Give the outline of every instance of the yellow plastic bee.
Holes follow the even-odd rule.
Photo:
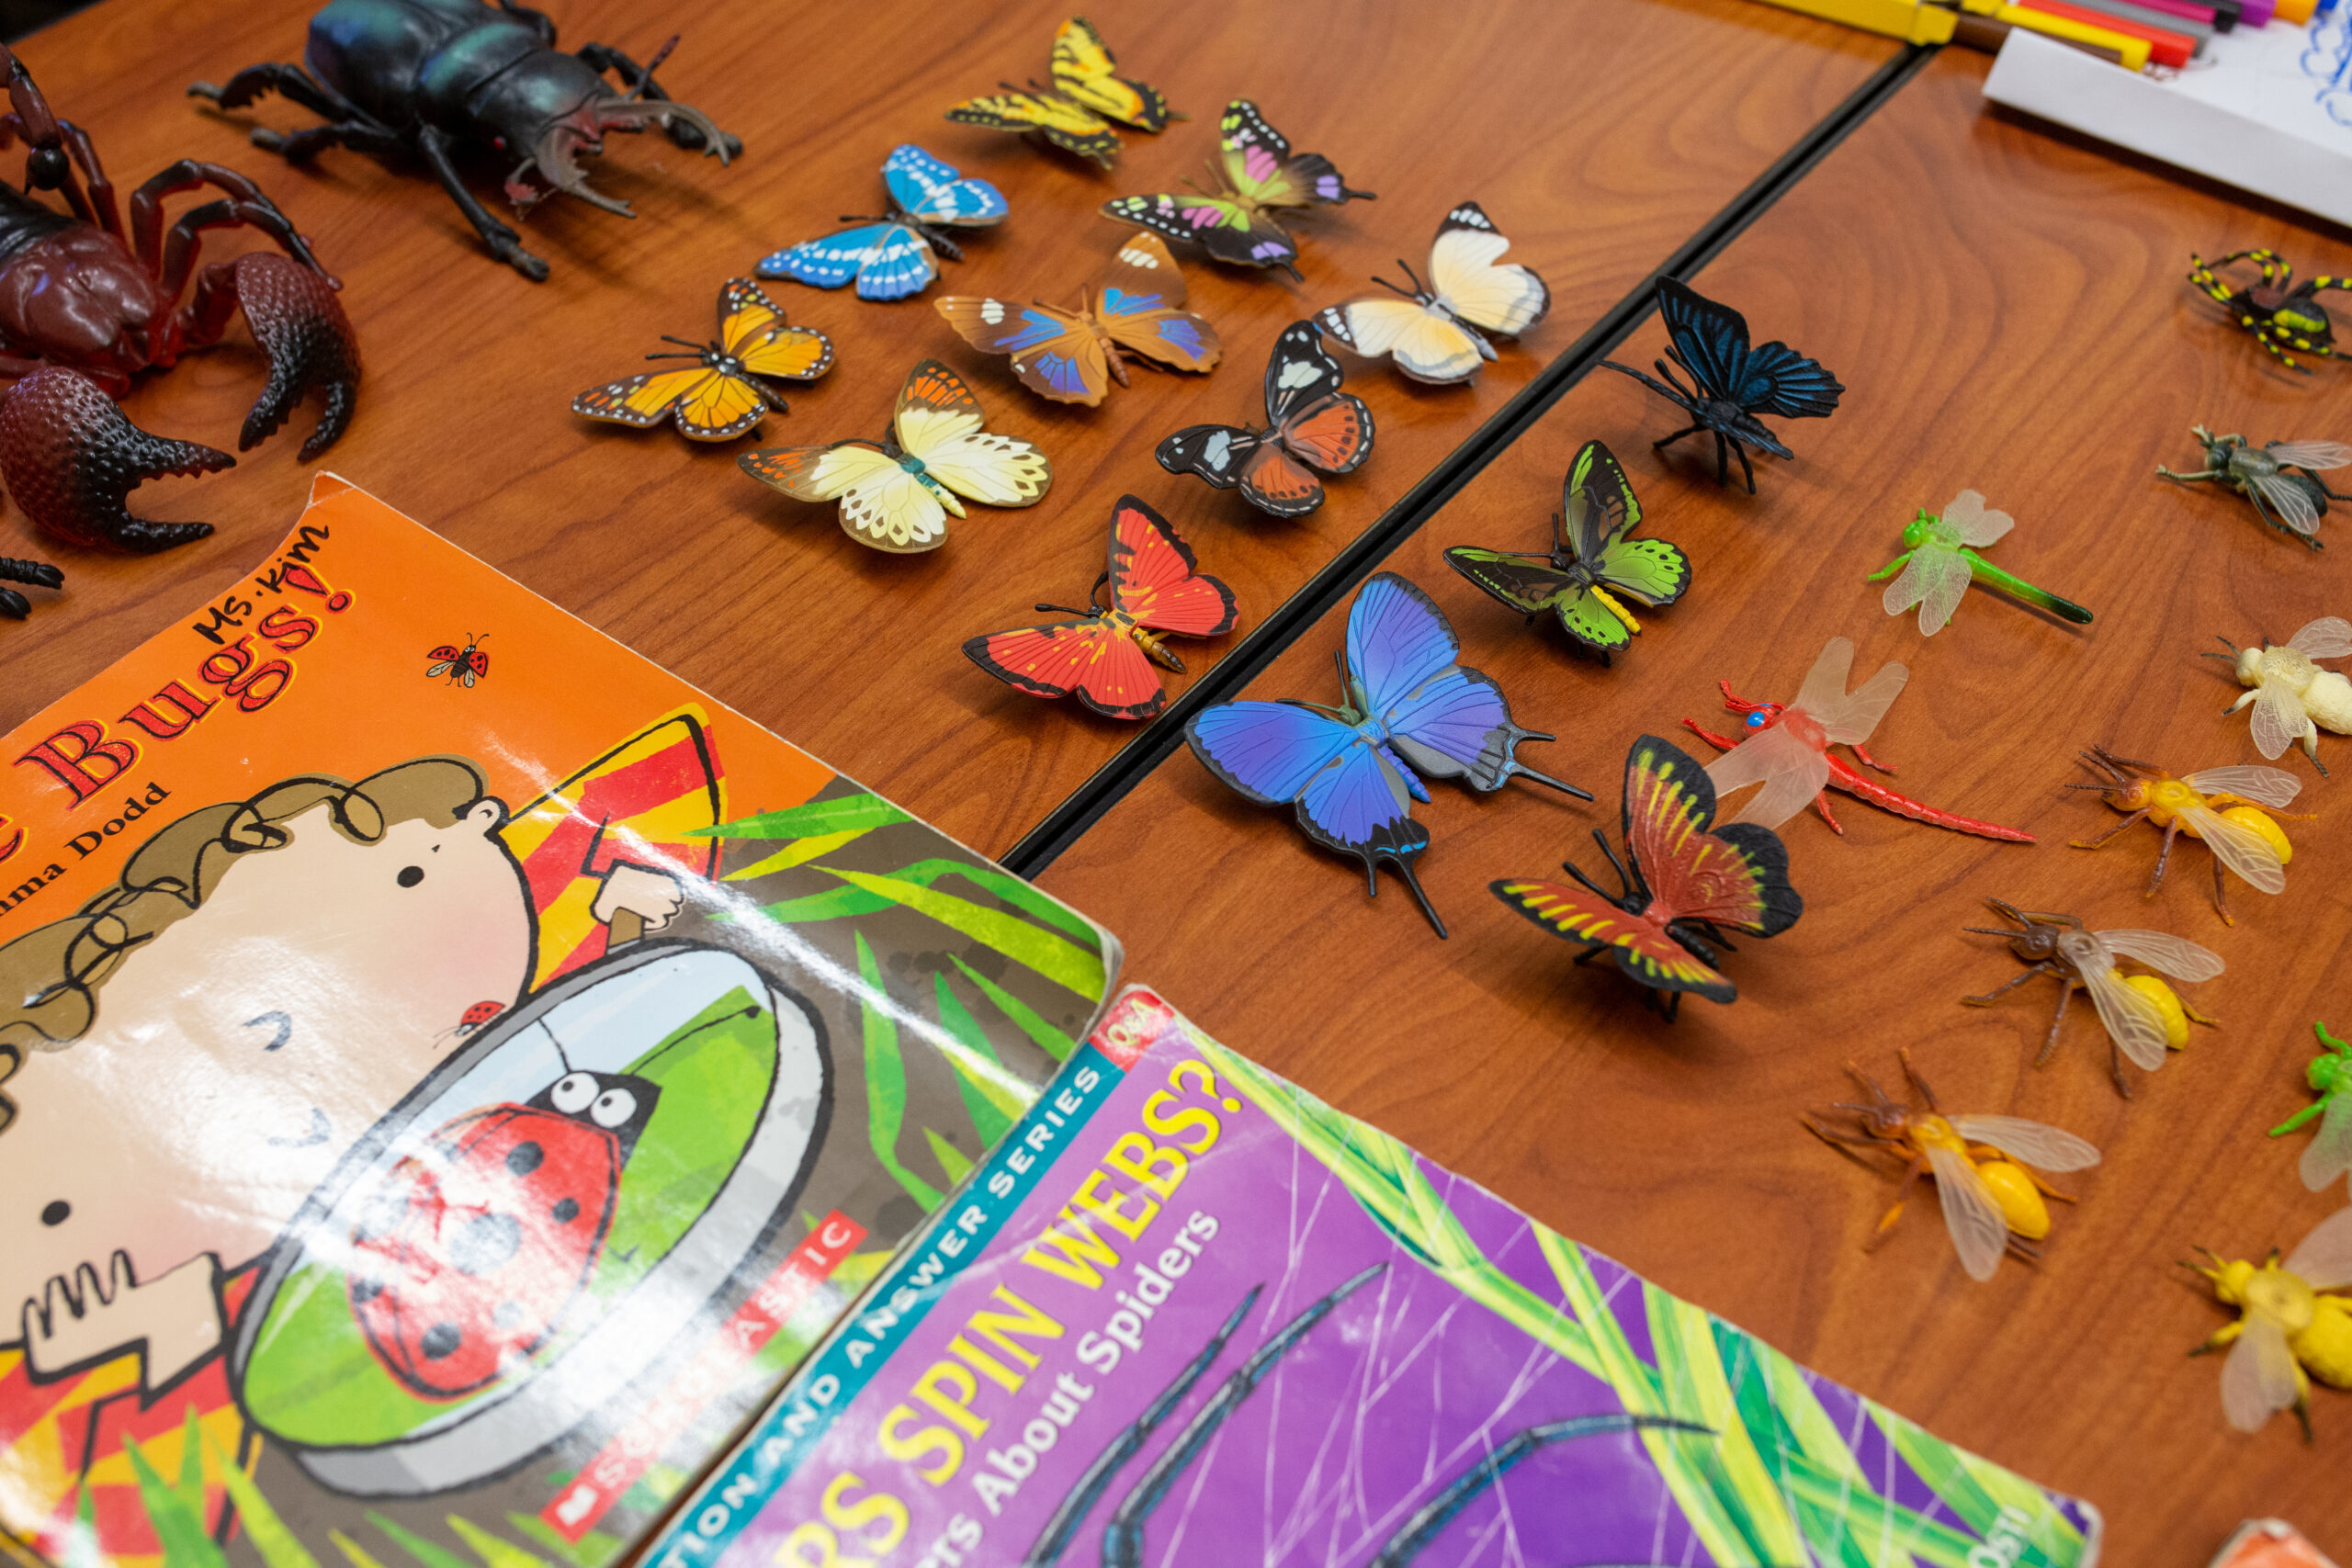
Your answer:
[[[2223,867],[2262,892],[2284,892],[2283,869],[2292,853],[2286,833],[2262,807],[2277,809],[2293,802],[2301,782],[2282,770],[2255,766],[2221,767],[2176,777],[2150,763],[2120,757],[2098,745],[2079,756],[2105,783],[2068,784],[2068,788],[2099,790],[2108,805],[2126,814],[2122,821],[2093,840],[2074,840],[2074,847],[2093,850],[2103,847],[2131,825],[2144,818],[2164,830],[2163,844],[2146,892],[2151,897],[2162,884],[2175,836],[2183,831],[2206,842],[2213,856],[2214,906],[2225,922],[2233,924],[2224,904]]]
[[[2299,740],[2323,777],[2328,772],[2317,758],[2317,729],[2352,735],[2352,679],[2338,671],[2320,669],[2314,661],[2352,656],[2352,623],[2339,617],[2325,617],[2309,623],[2296,631],[2285,644],[2241,649],[2220,637],[2231,653],[2202,656],[2230,662],[2239,682],[2250,689],[2225,711],[2233,713],[2253,704],[2252,734],[2257,750],[2267,759],[2277,759]]]
[[[2352,1207],[2321,1221],[2282,1263],[2275,1247],[2260,1266],[2243,1260],[2226,1260],[2201,1247],[2211,1266],[2186,1265],[2211,1280],[2218,1302],[2240,1309],[2240,1319],[2222,1329],[2191,1355],[2230,1349],[2222,1369],[2222,1393],[2225,1418],[2238,1430],[2257,1431],[2277,1410],[2292,1408],[2311,1438],[2307,1400],[2312,1377],[2335,1388],[2352,1388],[2352,1298],[2323,1292],[2352,1284]]]
[[[1857,1148],[1890,1148],[1906,1161],[1895,1202],[1865,1245],[1874,1247],[1898,1220],[1914,1184],[1924,1171],[1934,1179],[1949,1231],[1966,1271],[1980,1281],[1993,1278],[2005,1249],[2032,1260],[2051,1224],[2043,1195],[2072,1202],[2075,1200],[2043,1184],[2025,1164],[2060,1172],[2087,1168],[2100,1161],[2097,1148],[2073,1134],[2025,1119],[1996,1115],[1943,1116],[1932,1090],[1912,1065],[1906,1050],[1897,1054],[1905,1076],[1927,1109],[1921,1111],[1891,1099],[1860,1067],[1849,1063],[1847,1069],[1871,1095],[1870,1104],[1840,1102],[1831,1109],[1852,1113],[1858,1130],[1848,1132],[1809,1114],[1801,1118],[1808,1130],[1843,1154]]]

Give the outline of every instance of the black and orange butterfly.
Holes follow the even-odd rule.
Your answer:
[[[728,441],[754,428],[767,411],[786,412],[786,400],[760,378],[812,381],[826,373],[834,362],[834,344],[821,331],[786,325],[785,315],[752,279],[735,278],[725,284],[718,299],[718,337],[704,345],[663,333],[662,341],[681,345],[680,351],[648,354],[646,359],[694,359],[695,367],[642,374],[579,394],[571,405],[575,412],[594,419],[648,429],[669,415],[684,436],[702,441]]]
[[[1803,913],[1803,900],[1789,883],[1786,848],[1775,832],[1752,823],[1734,823],[1713,829],[1717,804],[1712,781],[1697,761],[1665,739],[1645,734],[1632,746],[1627,761],[1621,823],[1629,864],[1620,863],[1600,829],[1593,835],[1618,874],[1623,893],[1611,897],[1572,862],[1564,866],[1580,886],[1540,879],[1505,879],[1489,885],[1498,898],[1555,934],[1587,946],[1578,963],[1608,951],[1625,976],[1648,988],[1669,1019],[1686,990],[1719,1003],[1736,999],[1736,987],[1713,966],[1725,926],[1764,938],[1790,928]]]
[[[1110,716],[1139,721],[1161,713],[1167,698],[1153,663],[1183,673],[1183,662],[1159,640],[1165,634],[1201,637],[1221,636],[1234,626],[1238,608],[1232,590],[1220,580],[1198,571],[1195,555],[1167,521],[1131,493],[1115,502],[1106,571],[1097,580],[1086,610],[1040,604],[1036,609],[1081,615],[1084,619],[1013,629],[969,639],[963,649],[982,669],[1021,690],[1049,698],[1075,694],[1087,707]],[[1107,582],[1111,592],[1108,605],[1093,603]]]
[[[435,646],[426,656],[431,662],[426,672],[427,680],[447,676],[453,682],[470,688],[488,674],[489,656],[479,647],[488,634],[478,637],[468,633],[464,647],[447,644]]]
[[[984,352],[1008,355],[1022,383],[1051,400],[1098,406],[1114,380],[1127,386],[1123,350],[1181,370],[1207,373],[1221,358],[1221,340],[1206,319],[1184,310],[1186,288],[1174,260],[1159,239],[1146,232],[1124,244],[1103,279],[1099,306],[1091,290],[1074,312],[1036,302],[1024,306],[989,297],[945,297],[933,301],[939,311],[965,340]]]
[[[1156,450],[1159,462],[1171,473],[1193,473],[1218,489],[1238,488],[1250,502],[1276,516],[1300,516],[1320,506],[1324,490],[1312,469],[1335,476],[1353,471],[1371,456],[1374,433],[1372,413],[1360,398],[1341,390],[1343,368],[1322,344],[1319,328],[1311,321],[1300,321],[1283,331],[1270,358],[1263,387],[1268,425],[1262,428],[1206,424],[1189,426],[1166,438]]]

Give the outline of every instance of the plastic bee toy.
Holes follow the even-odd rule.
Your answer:
[[[2293,285],[2293,266],[2269,249],[2257,249],[2227,254],[2210,263],[2192,252],[2189,281],[2228,310],[2233,321],[2257,338],[2267,351],[2290,367],[2308,374],[2309,367],[2298,362],[2289,348],[2318,358],[2334,356],[2331,316],[2315,296],[2321,291],[2352,289],[2352,277],[2319,276]],[[2251,261],[2260,267],[2261,282],[2233,289],[2219,275],[2221,269],[2241,261]]]
[[[2026,911],[1995,897],[1986,903],[2013,926],[1962,930],[2004,937],[2029,969],[1988,993],[1961,998],[1964,1005],[1986,1006],[2037,974],[2061,979],[2061,997],[2035,1066],[2044,1066],[2053,1053],[2074,988],[2085,988],[2110,1040],[2111,1076],[2119,1092],[2129,1099],[2131,1089],[2121,1069],[2124,1057],[2150,1072],[2163,1066],[2166,1050],[2185,1048],[2189,1022],[2218,1028],[2218,1021],[2189,1008],[2159,976],[2194,983],[2222,973],[2223,960],[2202,946],[2163,932],[2137,930],[2089,931],[2076,917],[2062,913]],[[2123,976],[2117,966],[2125,958],[2137,962],[2159,974]]]
[[[2221,1382],[2224,1415],[2233,1428],[2257,1431],[2277,1410],[2292,1408],[2310,1441],[2311,1430],[2307,1404],[2311,1378],[2337,1388],[2352,1388],[2352,1299],[2323,1292],[2352,1284],[2352,1209],[2345,1209],[2318,1224],[2282,1264],[2275,1247],[2259,1267],[2246,1260],[2226,1260],[2200,1247],[2210,1265],[2182,1264],[2211,1280],[2216,1299],[2242,1314],[2190,1354],[2200,1355],[2228,1348]]]
[[[2314,1022],[2313,1031],[2324,1048],[2305,1068],[2305,1081],[2317,1100],[2268,1133],[2273,1139],[2291,1134],[2317,1117],[2321,1126],[2301,1157],[2298,1172],[2308,1190],[2320,1190],[2352,1170],[2352,1043],[2334,1036],[2324,1022]]]
[[[2314,660],[2338,659],[2352,653],[2352,622],[2332,616],[2315,620],[2298,629],[2285,644],[2240,649],[2224,637],[2218,637],[2230,653],[2200,655],[2231,663],[2238,682],[2251,689],[2224,711],[2232,714],[2253,704],[2252,734],[2257,750],[2267,759],[2276,759],[2299,740],[2320,774],[2328,773],[2317,756],[2317,729],[2323,728],[2338,734],[2352,734],[2352,679],[2338,671],[2320,669]]]
[[[2314,536],[2330,500],[2352,500],[2352,496],[2331,491],[2316,473],[2352,464],[2352,446],[2332,442],[2269,442],[2256,448],[2243,434],[2216,435],[2203,425],[2192,425],[2192,434],[2203,446],[2206,468],[2193,472],[2177,472],[2159,463],[2157,476],[2181,483],[2219,479],[2247,497],[2265,525],[2286,533],[2315,550],[2324,547]]]
[[[1966,1272],[1978,1280],[1992,1279],[2006,1250],[2033,1261],[2051,1225],[2044,1195],[2070,1202],[2075,1200],[2043,1184],[2026,1166],[2061,1172],[2087,1168],[2100,1161],[2098,1150],[2078,1137],[2035,1122],[2001,1115],[1943,1116],[1929,1087],[1913,1066],[1905,1050],[1898,1054],[1905,1076],[1926,1109],[1920,1111],[1891,1099],[1872,1077],[1849,1062],[1848,1071],[1870,1094],[1869,1104],[1840,1102],[1831,1109],[1852,1114],[1858,1130],[1846,1132],[1809,1114],[1802,1119],[1808,1130],[1843,1154],[1857,1149],[1891,1149],[1906,1161],[1896,1200],[1866,1245],[1873,1247],[1895,1224],[1920,1174],[1929,1174],[1935,1181],[1947,1225]]]
[[[2067,788],[2098,790],[2109,806],[2126,814],[2122,821],[2094,840],[2072,841],[2075,848],[2100,849],[2132,824],[2144,818],[2164,830],[2163,845],[2145,894],[2153,897],[2164,879],[2174,839],[2182,831],[2203,840],[2213,853],[2214,908],[2226,923],[2234,924],[2224,905],[2223,867],[2263,893],[2284,892],[2283,869],[2292,852],[2285,832],[2262,807],[2277,809],[2293,802],[2301,782],[2282,770],[2255,766],[2212,768],[2177,778],[2152,764],[2119,757],[2097,745],[2078,755],[2105,782],[2068,784]]]

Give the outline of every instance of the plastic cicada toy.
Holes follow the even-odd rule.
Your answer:
[[[2294,633],[2286,644],[2243,648],[2219,637],[2230,653],[2200,656],[2230,662],[2238,680],[2251,690],[2224,711],[2233,713],[2253,704],[2252,734],[2257,750],[2267,759],[2276,759],[2300,740],[2314,766],[2324,776],[2327,771],[2319,760],[2315,742],[2319,727],[2339,734],[2352,734],[2352,680],[2338,671],[2320,669],[2314,661],[2352,656],[2352,623],[2333,615],[2310,622]]]
[[[2192,472],[2177,472],[2159,463],[2157,476],[2182,483],[2217,479],[2248,498],[2265,525],[2290,535],[2314,550],[2324,547],[2314,535],[2331,500],[2352,500],[2352,496],[2334,491],[2316,475],[2352,463],[2352,447],[2336,442],[2270,442],[2256,448],[2244,434],[2216,435],[2203,425],[2194,425],[2191,432],[2204,448],[2205,468]]]
[[[1881,1221],[1865,1247],[1875,1247],[1897,1222],[1918,1178],[1925,1172],[1936,1184],[1946,1224],[1965,1270],[1979,1281],[1992,1279],[2006,1250],[2038,1260],[2038,1243],[2049,1234],[2050,1216],[2043,1196],[2072,1202],[2075,1200],[2043,1184],[2028,1165],[2058,1173],[2097,1166],[2099,1151],[2079,1137],[2032,1121],[2002,1115],[1943,1115],[1933,1092],[1913,1066],[1906,1051],[1899,1053],[1900,1065],[1925,1110],[1892,1100],[1873,1078],[1849,1062],[1848,1071],[1868,1091],[1869,1103],[1840,1102],[1830,1109],[1852,1115],[1855,1130],[1839,1129],[1811,1114],[1802,1118],[1808,1130],[1843,1154],[1858,1149],[1888,1149],[1905,1161],[1895,1202]]]
[[[2282,1263],[2275,1247],[2260,1266],[2245,1260],[2226,1260],[2200,1247],[2210,1265],[2183,1264],[2210,1280],[2217,1301],[2239,1310],[2241,1316],[2190,1354],[2229,1349],[2222,1371],[2222,1393],[2225,1417],[2238,1430],[2257,1431],[2278,1409],[2294,1409],[2309,1441],[2308,1391],[2312,1377],[2334,1388],[2352,1388],[2352,1298],[2323,1293],[2352,1284],[2352,1207],[2322,1220]]]
[[[2324,1022],[2313,1022],[2314,1032],[2324,1048],[2306,1066],[2305,1082],[2318,1099],[2267,1134],[2274,1139],[2292,1133],[2319,1117],[2320,1127],[2300,1159],[2299,1173],[2307,1189],[2318,1191],[2352,1170],[2352,1043],[2334,1036]]]
[[[2213,854],[2214,908],[2226,923],[2234,924],[2224,905],[2224,867],[2261,892],[2284,892],[2284,869],[2292,851],[2284,830],[2267,811],[2290,805],[2300,791],[2300,781],[2283,770],[2256,766],[2233,766],[2204,770],[2177,778],[2152,764],[2118,756],[2097,745],[2079,754],[2086,765],[2103,777],[2104,783],[2068,784],[2067,788],[2098,790],[2109,806],[2126,814],[2124,819],[2093,840],[2073,840],[2073,848],[2100,849],[2132,824],[2144,818],[2164,831],[2163,844],[2145,894],[2153,897],[2164,879],[2174,838],[2182,831],[2203,840]]]
[[[2294,285],[2292,265],[2269,249],[2256,249],[2228,254],[2209,263],[2192,252],[2189,281],[2229,311],[2232,320],[2260,341],[2265,349],[2290,367],[2308,373],[2308,367],[2299,363],[2290,349],[2315,357],[2333,356],[2333,320],[2317,296],[2320,291],[2352,289],[2352,278],[2319,275]],[[2260,267],[2261,282],[2233,288],[2219,276],[2221,269],[2241,261],[2252,262]]]
[[[1903,553],[1864,581],[1880,581],[1894,575],[1882,600],[1889,615],[1899,616],[1916,604],[1918,608],[1918,630],[1930,637],[1948,624],[1973,580],[2073,622],[2087,625],[2094,617],[2088,609],[2041,589],[1991,564],[1977,550],[2004,537],[2015,525],[2007,513],[1986,510],[1982,493],[1965,489],[1937,515],[1922,509],[1902,535]]]
[[[2028,969],[1990,992],[1961,998],[1964,1005],[1986,1006],[2038,974],[2060,979],[2062,995],[2034,1066],[2044,1066],[2053,1053],[2074,989],[2080,986],[2088,995],[2110,1042],[2110,1073],[2119,1093],[2129,1099],[2131,1089],[2121,1068],[2125,1058],[2149,1072],[2163,1066],[2166,1050],[2185,1048],[2190,1022],[2218,1028],[2218,1021],[2194,1011],[2160,976],[2195,983],[2221,975],[2224,962],[2209,949],[2166,933],[2144,930],[2087,931],[2080,919],[2069,914],[2024,910],[1995,897],[1987,905],[2012,925],[2003,928],[1962,928],[1970,931],[2004,937]],[[2125,976],[2118,966],[2125,960],[2134,961],[2157,973]]]

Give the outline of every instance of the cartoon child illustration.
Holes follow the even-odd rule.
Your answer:
[[[516,1003],[533,983],[537,930],[526,874],[501,833],[508,813],[469,761],[439,756],[404,762],[356,782],[304,776],[179,818],[131,852],[116,884],[73,916],[0,946],[0,1347],[15,1337],[35,1382],[54,1380],[136,1350],[141,1388],[150,1397],[208,1362],[225,1339],[224,1282],[262,1255],[334,1164],[474,1027]],[[618,936],[664,927],[681,905],[678,881],[662,870],[616,861],[596,877],[592,914]]]

